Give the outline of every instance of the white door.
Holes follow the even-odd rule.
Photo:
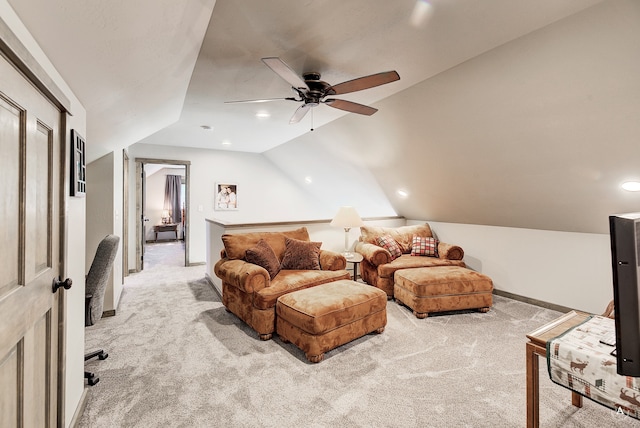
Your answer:
[[[52,281],[58,277],[61,260],[60,242],[61,218],[61,194],[67,187],[61,188],[61,112],[36,89],[0,55],[0,219],[0,244],[2,249],[0,259],[0,427],[51,427],[57,425],[59,392],[58,387],[59,360],[58,351],[58,333],[59,323],[58,302],[60,291],[54,294],[52,290]]]

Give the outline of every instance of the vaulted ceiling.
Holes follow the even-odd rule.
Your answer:
[[[153,144],[263,153],[282,169],[292,168],[291,158],[305,146],[312,154],[341,147],[337,158],[354,160],[356,167],[368,171],[390,201],[396,212],[409,218],[566,231],[607,233],[606,214],[640,209],[636,196],[618,192],[621,180],[640,177],[636,161],[640,155],[638,115],[640,108],[640,54],[635,42],[640,36],[640,4],[634,0],[350,0],[155,0],[92,2],[77,0],[8,0],[87,110],[89,160],[139,142]],[[299,104],[289,101],[227,105],[224,101],[294,96],[289,85],[259,60],[271,56],[280,57],[296,73],[315,71],[332,84],[383,71],[397,70],[400,81],[338,97],[380,109],[373,117],[362,116],[319,105],[298,124],[287,123]],[[396,189],[407,189],[410,199],[397,198]]]
[[[260,61],[261,57],[278,56],[298,74],[309,71],[320,72],[323,80],[333,84],[382,71],[397,70],[401,77],[399,82],[340,97],[368,105],[414,85],[491,49],[597,3],[602,0],[400,0],[396,1],[376,0],[154,0],[91,2],[76,0],[8,0],[12,6],[86,108],[88,120],[89,160],[94,159],[112,150],[128,146],[142,140],[152,143],[255,152],[262,152],[308,132],[348,113],[321,105],[296,126],[287,124],[298,104],[286,101],[257,104],[225,104],[224,101],[294,96],[289,85]],[[255,118],[258,111],[270,114],[268,119]],[[205,133],[200,126],[211,126],[213,130]]]

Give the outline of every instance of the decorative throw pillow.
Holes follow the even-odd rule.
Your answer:
[[[394,260],[402,255],[402,252],[397,242],[389,235],[384,235],[378,238],[378,245],[384,248],[390,252],[392,260]]]
[[[439,257],[438,252],[438,242],[435,238],[431,237],[422,237],[414,235],[412,241],[411,256],[420,256]]]
[[[316,242],[304,241],[286,237],[285,242],[286,247],[281,265],[281,269],[292,270],[321,270],[319,259],[321,242]]]
[[[281,269],[281,265],[274,251],[264,239],[260,239],[255,246],[246,250],[245,258],[247,262],[261,266],[267,270],[271,280],[275,277]]]

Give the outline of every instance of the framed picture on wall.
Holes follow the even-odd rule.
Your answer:
[[[237,193],[238,187],[236,184],[230,183],[216,183],[215,203],[214,208],[216,210],[238,210],[238,197]]]
[[[86,175],[85,152],[85,140],[75,129],[71,129],[71,143],[70,152],[71,160],[70,164],[71,168],[70,181],[70,195],[76,197],[84,197],[86,192]]]

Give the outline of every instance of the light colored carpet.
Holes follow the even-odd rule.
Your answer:
[[[89,390],[87,405],[79,427],[520,427],[526,423],[525,368],[525,334],[560,315],[556,312],[497,296],[492,310],[488,313],[464,312],[417,319],[404,307],[388,301],[388,324],[385,333],[368,335],[328,353],[320,364],[309,364],[300,350],[275,338],[264,342],[232,314],[226,312],[217,294],[204,278],[204,266],[184,268],[160,265],[127,278],[117,316],[103,319],[86,331],[87,351],[101,346],[110,354],[107,360],[87,362],[87,367],[100,377],[100,382]],[[571,406],[569,391],[552,383],[541,360],[541,427],[640,427],[640,421],[622,416],[585,398],[582,410]]]
[[[169,241],[167,242],[149,242],[145,243],[145,249],[144,260],[145,270],[148,269],[153,270],[160,267],[167,267],[171,266],[176,267],[185,267],[185,246],[184,241]]]

